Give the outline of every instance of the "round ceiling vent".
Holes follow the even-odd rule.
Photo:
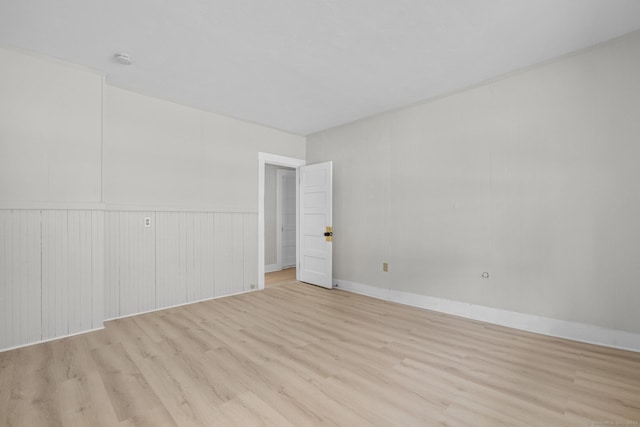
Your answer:
[[[133,58],[129,55],[125,53],[115,53],[114,56],[115,60],[119,63],[125,65],[132,65],[133,63]]]

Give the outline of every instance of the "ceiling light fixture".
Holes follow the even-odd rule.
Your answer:
[[[114,56],[115,60],[119,63],[125,65],[132,65],[134,61],[133,62],[133,58],[129,55],[125,53],[115,53]]]

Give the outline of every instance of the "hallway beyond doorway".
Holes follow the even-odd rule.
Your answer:
[[[273,287],[292,282],[296,280],[296,268],[291,268],[269,273],[265,273],[265,288]]]

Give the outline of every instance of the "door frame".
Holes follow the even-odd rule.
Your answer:
[[[283,207],[283,177],[285,174],[292,173],[296,175],[297,170],[285,169],[277,169],[276,174],[276,227],[277,231],[276,236],[276,263],[277,271],[284,269],[283,250],[283,234],[282,229],[283,225],[282,221]],[[297,236],[297,225],[298,219],[296,214],[296,236]],[[296,248],[298,244],[297,237],[296,237]],[[297,201],[298,196],[296,192],[295,196]],[[297,258],[296,263],[297,265]]]
[[[299,188],[299,173],[298,168],[306,164],[306,160],[268,153],[258,152],[258,258],[258,290],[264,289],[265,259],[265,241],[264,237],[265,229],[265,223],[264,219],[265,209],[264,205],[265,181],[265,165],[269,164],[294,168],[296,169],[296,194],[298,194]],[[299,206],[296,202],[296,242],[298,242],[299,236]],[[296,265],[298,264],[299,258],[299,245],[296,243]]]

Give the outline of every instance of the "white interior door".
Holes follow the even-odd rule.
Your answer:
[[[297,271],[297,279],[304,282],[329,288],[333,288],[332,277],[332,161],[318,164],[299,167],[300,182],[299,190],[300,225],[299,234],[299,267]]]
[[[277,188],[278,192],[277,196],[278,210],[277,225],[278,262],[282,268],[286,268],[295,267],[296,263],[296,174],[295,170],[277,169]]]

